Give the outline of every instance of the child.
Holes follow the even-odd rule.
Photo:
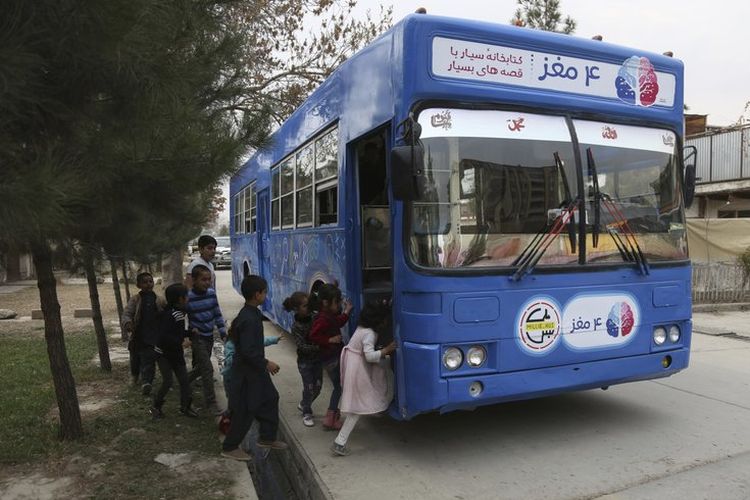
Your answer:
[[[198,265],[202,265],[211,271],[211,287],[215,289],[216,277],[214,267],[212,261],[216,253],[217,242],[215,238],[209,235],[201,235],[198,240],[198,244],[199,256],[194,258],[186,268],[185,284],[188,288],[192,288],[192,270]]]
[[[383,362],[386,356],[395,351],[395,341],[378,350],[374,350],[378,335],[377,330],[381,330],[386,326],[390,313],[390,308],[382,302],[369,302],[362,310],[357,328],[341,355],[341,370],[343,382],[341,409],[346,415],[346,419],[331,448],[332,453],[342,456],[350,454],[346,444],[349,436],[361,415],[375,414],[385,411],[388,406],[386,369]]]
[[[333,387],[328,409],[322,425],[327,430],[337,430],[341,428],[340,414],[338,408],[341,392],[339,362],[342,344],[342,338],[339,329],[344,326],[348,320],[352,306],[347,300],[344,304],[344,312],[341,314],[342,298],[341,290],[336,286],[331,284],[324,284],[318,290],[318,300],[320,307],[320,312],[313,322],[309,337],[310,341],[320,346],[320,356],[321,363],[332,383]]]
[[[297,363],[303,385],[302,399],[298,406],[303,415],[302,419],[305,426],[310,427],[314,426],[313,414],[311,404],[321,392],[323,367],[320,358],[320,349],[318,345],[310,342],[309,335],[312,325],[312,316],[309,310],[309,297],[303,292],[294,292],[291,296],[285,299],[283,303],[284,309],[289,312],[293,311],[295,321],[291,329],[297,348]]]
[[[214,327],[217,327],[222,340],[226,339],[226,331],[225,324],[214,289],[210,287],[211,281],[211,274],[209,269],[201,265],[197,265],[192,269],[193,287],[188,294],[188,303],[186,307],[189,317],[193,358],[193,368],[189,375],[189,379],[191,382],[201,376],[204,405],[217,415],[222,413],[216,402],[213,378],[213,366],[210,359],[212,352],[214,340]]]
[[[229,402],[230,393],[231,369],[236,348],[234,343],[231,339],[232,337],[231,326],[228,335],[228,339],[224,346],[224,359],[222,365],[221,371],[226,398]],[[231,409],[229,406],[220,417],[218,425],[220,434],[225,435],[227,434],[231,420]],[[282,337],[276,336],[270,337],[264,337],[264,347],[277,344]]]
[[[227,341],[224,346],[224,358],[221,372],[226,396],[229,400],[231,375],[231,369],[234,358],[236,347],[232,337],[231,326],[230,328]],[[280,341],[281,337],[277,336],[272,336],[270,337],[264,337],[264,347],[275,345]]]
[[[153,275],[144,271],[136,276],[136,285],[140,290],[138,294],[131,297],[123,313],[122,322],[123,329],[129,334],[130,338],[128,348],[130,352],[130,366],[133,383],[137,385],[139,376],[142,384],[142,393],[146,396],[150,395],[155,373],[156,354],[154,348],[158,334],[158,315],[165,307],[164,301],[153,292],[154,284]]]
[[[183,344],[189,335],[188,322],[184,310],[188,302],[188,290],[183,284],[172,284],[166,288],[165,294],[168,307],[162,313],[160,317],[160,327],[155,350],[159,356],[157,361],[162,377],[162,384],[154,398],[151,413],[154,419],[163,418],[162,406],[166,395],[172,385],[172,373],[174,373],[178,381],[180,389],[180,413],[189,417],[198,417],[197,413],[191,408],[191,393],[183,350]]]
[[[241,290],[246,303],[232,323],[231,329],[231,338],[236,348],[231,370],[229,406],[233,412],[228,432],[222,446],[222,456],[238,460],[248,461],[251,457],[239,447],[255,418],[260,423],[258,446],[262,448],[287,449],[287,444],[276,439],[279,424],[278,409],[279,396],[269,375],[279,373],[279,365],[265,358],[262,314],[257,307],[265,301],[267,293],[267,282],[259,276],[251,275],[242,280]]]

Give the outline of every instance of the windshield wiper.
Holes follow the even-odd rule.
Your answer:
[[[600,191],[595,160],[591,148],[587,148],[587,158],[588,172],[592,179],[594,195],[594,220],[592,236],[592,244],[595,249],[598,244],[598,238],[600,230],[600,219],[601,205],[603,204],[615,222],[622,229],[621,233],[624,237],[625,243],[620,237],[620,233],[616,232],[607,225],[607,232],[612,238],[623,260],[636,263],[643,274],[648,275],[650,272],[648,264],[636,237],[630,227],[627,219],[612,198],[606,193]]]
[[[561,207],[568,204],[573,200],[566,173],[565,174],[564,165],[560,157],[558,152],[554,152],[553,155],[557,170],[561,178],[566,197],[561,206]],[[575,222],[572,217],[568,223],[568,234],[572,253],[576,254],[576,237]]]
[[[554,240],[563,230],[565,226],[573,223],[574,215],[580,204],[580,198],[576,198],[567,207],[563,208],[554,220],[548,232],[546,227],[535,236],[529,244],[513,263],[514,266],[518,266],[516,270],[510,277],[510,281],[518,281],[526,275],[531,273],[536,265]]]
[[[565,193],[565,197],[560,206],[560,211],[552,223],[546,222],[517,258],[511,264],[518,267],[510,278],[513,281],[518,281],[526,275],[531,273],[554,239],[567,226],[568,234],[572,253],[576,254],[576,235],[574,213],[580,202],[580,196],[573,200],[564,166],[558,152],[554,152],[553,156],[556,169],[560,176]]]

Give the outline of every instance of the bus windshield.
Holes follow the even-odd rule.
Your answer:
[[[586,199],[587,234],[586,239],[587,262],[611,262],[626,259],[616,241],[627,230],[631,230],[647,258],[654,261],[686,258],[683,218],[673,134],[667,131],[581,121],[574,121],[581,151],[582,172],[577,171],[571,134],[564,117],[492,110],[426,109],[419,116],[425,153],[426,190],[412,203],[410,250],[412,260],[420,266],[432,268],[512,267],[537,234],[547,232],[562,212],[580,199]],[[538,265],[578,265],[577,235],[579,214],[575,213],[561,233],[539,258]],[[599,197],[585,160],[590,156],[595,160]],[[585,194],[578,193],[578,175],[583,175]],[[620,142],[601,136],[610,134],[620,132]],[[593,225],[598,211],[598,225]]]

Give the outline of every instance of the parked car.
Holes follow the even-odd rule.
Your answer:
[[[231,269],[232,262],[231,251],[231,244],[229,236],[218,236],[220,237],[215,237],[217,241],[216,253],[213,262],[216,269],[223,269],[221,268]]]

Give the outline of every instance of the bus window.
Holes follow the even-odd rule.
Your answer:
[[[316,202],[316,226],[336,224],[338,220],[337,214],[338,210],[337,204],[338,198],[338,186],[335,180],[333,184],[329,183],[321,185],[317,187]]]
[[[272,229],[276,230],[280,229],[280,178],[279,169],[278,167],[272,170],[272,191],[271,213]]]
[[[541,228],[545,227],[551,211],[569,203],[577,196],[576,170],[570,133],[563,117],[491,110],[469,110],[461,109],[439,110],[427,109],[420,114],[419,122],[423,127],[422,141],[424,145],[426,187],[419,198],[412,203],[411,224],[411,257],[418,265],[435,268],[456,268],[486,266],[510,266]],[[560,238],[545,253],[540,263],[577,265],[577,256],[565,238]],[[446,128],[435,116],[450,117],[452,127]],[[563,163],[560,169],[556,164],[556,157]]]

